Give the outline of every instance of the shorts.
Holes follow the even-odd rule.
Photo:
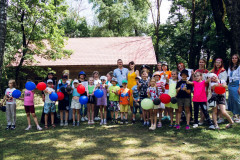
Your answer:
[[[94,95],[90,95],[88,98],[88,103],[93,104],[95,104],[95,96]]]
[[[191,102],[190,99],[191,98],[177,98],[177,102],[178,106],[185,107],[183,106],[190,107]]]
[[[137,102],[137,104],[134,100],[133,102],[133,114],[136,114],[137,113],[137,109],[139,109],[139,113],[142,114],[142,110],[140,105],[140,101]]]
[[[44,113],[47,114],[51,112],[51,113],[56,112],[56,110],[55,103],[44,103]]]
[[[124,113],[128,112],[129,105],[124,105],[120,104],[120,111],[121,113],[126,112]]]
[[[70,108],[69,101],[67,100],[61,100],[63,101],[59,101],[58,108],[60,110],[67,110],[67,112]]]
[[[74,100],[74,98],[71,103],[71,108],[74,109],[81,109],[81,105],[78,100]]]
[[[221,104],[222,105],[226,105],[226,103],[225,96],[223,95],[217,95],[216,98],[217,96],[216,101],[217,105]]]
[[[117,101],[110,101],[109,104],[109,108],[108,106],[109,111],[115,111],[113,112],[118,111],[119,111],[119,102]]]
[[[35,113],[35,109],[33,104],[32,106],[24,106],[26,114],[27,113]]]

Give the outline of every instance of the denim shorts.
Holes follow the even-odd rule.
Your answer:
[[[140,101],[137,102],[137,104],[134,100],[133,103],[133,114],[136,114],[138,109],[139,109],[139,113],[142,114],[142,109],[141,108]]]
[[[56,110],[55,103],[44,103],[44,113],[47,114],[51,112],[56,112]]]

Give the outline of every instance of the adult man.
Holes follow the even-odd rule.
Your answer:
[[[122,86],[122,82],[123,80],[127,80],[128,70],[128,69],[123,67],[123,63],[121,59],[118,59],[117,62],[118,68],[114,70],[113,76],[117,78],[118,83],[121,88]]]

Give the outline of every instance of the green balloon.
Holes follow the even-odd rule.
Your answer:
[[[141,103],[141,107],[145,110],[153,109],[153,105],[154,105],[152,100],[148,98],[146,98],[142,100]]]

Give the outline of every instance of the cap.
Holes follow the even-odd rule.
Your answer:
[[[135,77],[135,79],[139,79],[140,81],[141,77],[140,76],[136,76],[138,77]]]
[[[76,79],[72,82],[74,83],[78,83],[80,82]]]
[[[62,78],[63,79],[68,79],[68,76],[67,75],[63,75]]]
[[[86,73],[84,71],[80,71],[82,72],[79,72],[79,76],[82,75],[86,76]]]
[[[165,61],[161,64],[163,65],[167,65],[168,67],[168,63]]]
[[[184,74],[188,76],[186,77],[190,76],[188,74],[188,71],[184,69],[185,70],[182,70],[180,75],[181,77],[183,73]]]
[[[104,80],[107,81],[107,77],[106,76],[102,76],[101,75],[100,80]]]
[[[53,80],[52,79],[48,79],[47,82],[48,83],[53,83]]]
[[[156,76],[160,76],[161,75],[159,71],[158,71],[154,73],[153,76],[153,77]]]
[[[145,65],[142,65],[140,69],[142,70],[143,68],[147,68],[149,71],[150,67],[149,66],[144,64]]]
[[[126,84],[129,82],[127,80],[123,80],[122,83],[123,85],[125,83]]]
[[[117,78],[113,77],[111,81],[112,82],[113,81],[117,82]]]

